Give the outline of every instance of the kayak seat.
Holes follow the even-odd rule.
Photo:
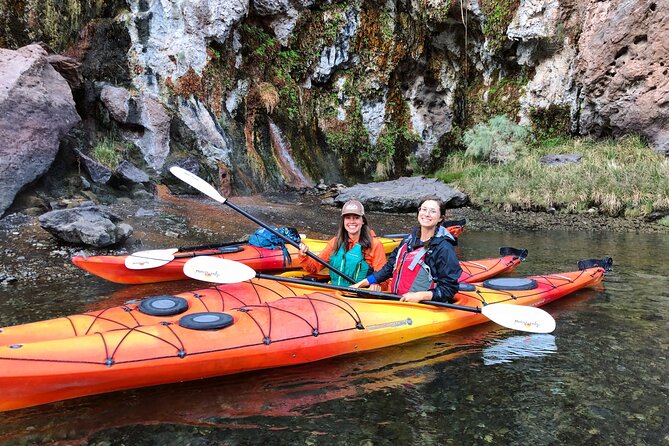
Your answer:
[[[476,290],[476,286],[472,284],[468,283],[459,283],[458,286],[458,291],[474,291]]]
[[[218,312],[202,312],[200,313],[195,313],[184,316],[179,320],[179,325],[182,327],[195,330],[215,330],[225,328],[235,323],[233,317],[226,313]]]
[[[217,252],[223,254],[235,253],[238,252],[243,251],[244,247],[238,245],[237,246],[233,246],[223,247],[217,249]]]
[[[141,312],[148,315],[157,316],[172,316],[182,313],[189,308],[187,300],[176,296],[163,295],[159,296],[149,297],[141,300],[137,308]]]
[[[483,285],[488,288],[495,290],[511,290],[509,291],[528,290],[534,289],[537,287],[537,283],[534,279],[522,278],[492,278],[483,282]]]
[[[303,275],[302,280],[320,283],[325,283],[329,282],[330,278],[330,275],[314,274]]]

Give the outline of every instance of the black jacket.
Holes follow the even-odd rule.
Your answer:
[[[425,264],[429,267],[435,283],[432,300],[443,302],[450,302],[458,289],[458,280],[462,271],[454,249],[457,241],[443,226],[439,226],[436,235],[426,243]],[[408,251],[420,249],[423,245],[419,237],[420,228],[415,228],[390,255],[386,264],[378,271],[373,273],[376,283],[380,283],[393,276],[397,255],[403,245],[408,244]]]

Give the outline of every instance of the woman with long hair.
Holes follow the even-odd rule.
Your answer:
[[[356,200],[349,200],[342,208],[340,222],[336,236],[329,240],[319,257],[358,282],[383,266],[386,261],[385,252],[382,244],[374,237],[374,233],[369,227],[362,203]],[[322,269],[323,265],[306,255],[308,248],[305,244],[301,243],[298,255],[297,262],[301,267],[310,272],[314,273]],[[350,284],[338,274],[330,271],[330,277],[333,284],[346,286]],[[379,289],[378,285],[372,289]]]

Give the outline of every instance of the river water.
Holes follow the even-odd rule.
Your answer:
[[[254,445],[258,444],[339,445],[669,445],[669,235],[570,231],[512,232],[464,230],[458,249],[460,258],[470,260],[496,256],[500,245],[529,249],[529,257],[512,275],[518,276],[574,270],[579,259],[612,256],[615,266],[598,288],[581,291],[545,307],[557,320],[557,329],[551,335],[529,335],[488,324],[390,348],[293,367],[81,398],[0,414],[0,445]],[[118,304],[140,296],[173,293],[202,286],[192,282],[125,287],[82,274],[80,280],[52,281],[47,288],[41,285],[5,287],[0,305],[0,326],[59,316]],[[396,232],[412,223],[414,216],[371,215],[378,233]],[[323,217],[336,221],[336,211]]]

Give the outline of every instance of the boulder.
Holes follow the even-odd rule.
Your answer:
[[[75,152],[77,155],[83,166],[88,173],[92,181],[99,184],[107,184],[111,178],[113,173],[110,169],[104,166],[88,156],[81,152],[77,150]]]
[[[87,204],[76,208],[51,211],[39,216],[38,220],[42,228],[57,238],[68,243],[88,245],[99,248],[119,244],[127,240],[134,230],[130,225],[120,222],[120,218],[114,214],[106,207]]]
[[[437,197],[444,201],[448,208],[454,208],[461,207],[467,204],[469,200],[467,195],[438,180],[422,177],[402,177],[397,180],[357,185],[343,189],[335,199],[335,203],[340,206],[348,200],[355,199],[362,202],[366,209],[387,212],[415,212],[422,200],[428,197]]]
[[[544,156],[539,159],[540,163],[548,165],[559,165],[573,163],[579,163],[583,156],[579,154],[550,154]]]
[[[135,183],[140,184],[149,182],[150,178],[145,172],[126,160],[122,160],[118,166],[116,170],[116,174],[122,179],[131,183]]]
[[[42,176],[49,168],[57,155],[60,142],[64,135],[78,123],[81,119],[77,113],[71,90],[66,80],[49,63],[46,51],[39,45],[33,44],[16,50],[0,49],[0,133],[0,216],[12,203],[17,193],[27,185]]]

